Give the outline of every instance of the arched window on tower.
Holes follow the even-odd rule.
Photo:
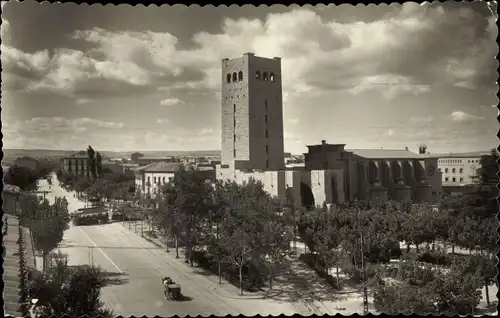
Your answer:
[[[259,80],[261,79],[261,75],[260,71],[256,71],[256,79]]]
[[[243,79],[243,73],[244,72],[240,71],[238,73],[238,81],[242,81]]]
[[[266,81],[268,80],[268,74],[269,73],[265,72],[263,74],[263,80]]]
[[[271,72],[270,75],[270,80],[271,82],[275,82],[275,74]]]
[[[231,75],[229,72],[227,75],[227,83],[231,83]]]
[[[237,74],[235,71],[232,76],[233,78],[232,77],[233,82],[237,81]]]

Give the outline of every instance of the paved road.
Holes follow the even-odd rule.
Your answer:
[[[217,286],[210,286],[203,277],[196,275],[190,275],[188,266],[175,258],[167,256],[165,251],[159,249],[136,234],[132,233],[118,223],[98,226],[72,227],[65,234],[64,240],[60,247],[62,251],[69,254],[70,264],[94,264],[115,275],[116,279],[124,281],[115,285],[111,284],[103,288],[103,300],[114,310],[117,315],[153,316],[190,315],[213,315],[238,314],[239,310],[231,305],[231,299],[217,294],[212,290]],[[160,280],[163,275],[168,275],[181,285],[183,294],[193,299],[179,302],[166,300],[163,294],[163,287]]]
[[[196,269],[191,268],[181,260],[175,259],[173,250],[169,254],[118,223],[97,226],[72,226],[65,232],[63,240],[59,247],[61,251],[68,254],[70,265],[93,264],[114,275],[120,283],[110,284],[102,289],[102,299],[117,315],[128,316],[132,315],[141,316],[205,315],[247,314],[252,315],[259,313],[264,315],[285,313],[290,315],[297,312],[293,304],[260,299],[238,299],[238,289],[230,284],[218,285],[216,277],[196,273]],[[74,211],[83,205],[73,195],[60,187],[54,174],[51,190],[46,181],[40,181],[39,189],[52,191],[47,196],[51,202],[56,196],[60,197],[64,196],[68,199],[70,212]],[[183,301],[169,301],[165,299],[160,277],[168,275],[181,285],[183,294],[189,299]]]

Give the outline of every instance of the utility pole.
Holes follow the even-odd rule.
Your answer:
[[[88,248],[89,262],[90,266],[94,267],[94,259],[93,250],[93,246],[89,246]]]

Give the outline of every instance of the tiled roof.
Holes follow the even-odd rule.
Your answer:
[[[353,152],[356,155],[369,159],[422,159],[426,157],[410,151],[404,150],[374,149],[345,149],[349,152]]]
[[[180,169],[180,168],[182,164],[180,163],[179,163],[158,162],[151,164],[141,168],[137,169],[138,170],[146,172],[174,172]]]

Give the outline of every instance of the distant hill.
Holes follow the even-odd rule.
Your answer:
[[[2,160],[2,165],[10,165],[16,158],[21,157],[43,158],[50,159],[59,159],[85,149],[79,150],[57,150],[35,149],[3,149],[4,157]],[[220,156],[220,150],[183,151],[129,151],[125,152],[101,151],[99,149],[95,149],[96,151],[100,151],[101,155],[108,158],[117,158],[130,157],[131,154],[135,152],[139,152],[148,157],[157,157],[180,156],[198,157],[207,156]]]

